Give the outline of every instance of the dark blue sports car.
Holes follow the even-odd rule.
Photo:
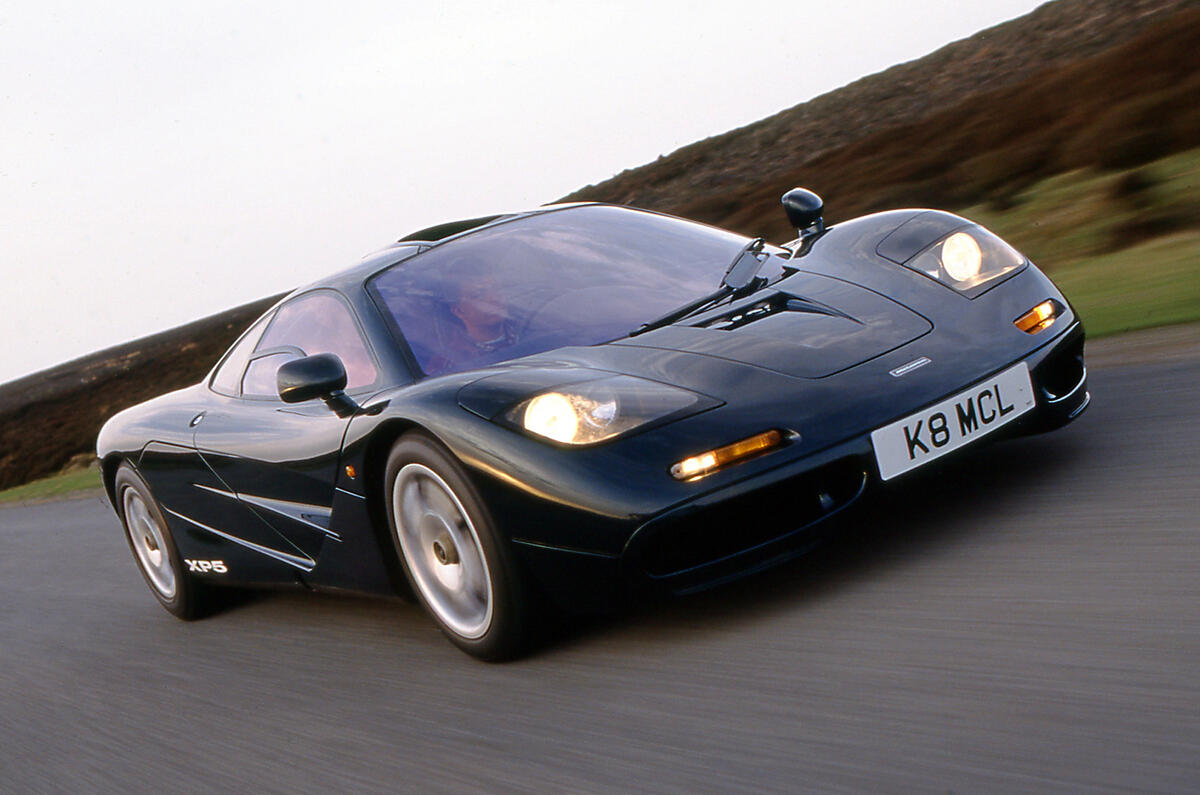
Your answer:
[[[185,619],[202,613],[211,586],[297,585],[311,589],[415,596],[451,641],[473,655],[493,660],[519,653],[535,624],[533,607],[602,610],[645,588],[690,592],[788,558],[808,547],[823,524],[870,488],[984,440],[1058,428],[1087,406],[1083,327],[1065,298],[1031,262],[989,231],[961,217],[931,209],[884,212],[825,227],[818,197],[798,188],[783,199],[799,238],[782,246],[658,213],[600,204],[570,205],[443,225],[415,233],[347,270],[288,295],[248,329],[201,383],[130,408],[107,421],[97,442],[107,489],[150,590],[166,609]]]

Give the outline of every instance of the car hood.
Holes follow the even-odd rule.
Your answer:
[[[615,345],[703,355],[772,370],[798,378],[814,379],[829,376],[884,354],[929,333],[933,327],[929,320],[911,309],[867,288],[827,275],[800,271],[730,308],[724,308],[684,322],[611,343]]]
[[[672,326],[594,346],[560,348],[480,371],[458,393],[459,404],[482,416],[491,417],[526,395],[615,372],[677,385],[723,401],[740,392],[763,394],[773,392],[783,380],[824,378],[890,352],[928,333],[934,327],[922,315],[873,291],[830,276],[799,272],[735,305]]]

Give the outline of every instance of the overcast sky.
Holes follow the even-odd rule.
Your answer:
[[[439,221],[539,205],[705,137],[736,128],[1035,8],[1034,0],[862,0],[846,2],[657,2],[365,3],[125,2],[97,3],[8,0],[0,10],[0,382],[296,286],[346,266],[407,232]]]

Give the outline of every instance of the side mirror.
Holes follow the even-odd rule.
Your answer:
[[[324,353],[293,360],[281,365],[277,372],[277,388],[279,396],[285,403],[298,403],[320,397],[340,418],[348,416],[358,409],[357,404],[344,393],[347,382],[347,375],[343,363],[335,354]]]
[[[822,215],[823,211],[823,201],[817,194],[806,189],[797,187],[790,190],[782,196],[781,201],[790,224],[797,228],[802,238],[814,226],[817,233],[821,232],[824,228]]]

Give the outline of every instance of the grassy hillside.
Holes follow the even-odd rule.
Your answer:
[[[1039,181],[1006,197],[961,209],[964,214],[985,224],[1013,243],[1051,275],[1080,312],[1092,338],[1149,326],[1200,320],[1200,152],[1197,148],[1132,169],[1112,170],[1091,167],[1068,172]]]
[[[248,304],[166,332],[110,348],[0,386],[0,491],[56,473],[75,457],[94,451],[96,435],[104,421],[115,412],[161,393],[197,382],[241,332],[279,296]]]
[[[1008,237],[1055,277],[1080,310],[1092,335],[1200,317],[1200,187],[1200,9],[1195,0],[1056,0],[1031,13],[737,130],[696,143],[563,199],[598,200],[654,208],[781,240],[791,237],[777,200],[787,187],[805,185],[823,194],[831,222],[876,209],[926,205],[960,210]],[[52,474],[93,447],[100,424],[119,409],[199,380],[241,330],[275,298],[270,298],[0,385],[0,490]]]
[[[749,160],[757,166],[751,176],[730,150],[746,149],[749,131],[699,142],[650,164],[564,197],[568,200],[602,200],[653,208],[776,239],[789,234],[777,200],[785,188],[802,184],[823,195],[831,221],[896,206],[966,207],[988,199],[1001,202],[1039,180],[1079,168],[1124,169],[1200,145],[1200,6],[1168,3],[1154,15],[1136,17],[1141,32],[1108,48],[1066,62],[1054,57],[1048,66],[1005,71],[1003,80],[986,80],[988,59],[977,57],[940,69],[944,50],[902,67],[903,80],[890,70],[809,103],[830,106],[832,115],[821,120],[834,130],[859,122],[836,143],[830,144],[827,130],[766,138],[759,129]],[[1049,10],[1071,8],[1081,17],[1093,6],[1107,10],[1106,23],[1119,19],[1135,25],[1106,3],[1054,3],[994,30],[1004,30],[1004,48],[1033,56],[1058,40],[1037,24],[1024,45],[1015,40],[1025,24]],[[875,82],[889,86],[897,98],[873,104]],[[872,104],[867,118],[857,106],[840,107],[853,98]],[[919,84],[918,71],[930,79],[928,92]],[[999,48],[993,35],[983,54]],[[905,102],[915,94],[927,100],[916,105]],[[769,121],[775,126],[796,109]],[[1140,4],[1118,4],[1129,13]],[[799,117],[802,131],[814,126]],[[884,119],[874,118],[886,109],[893,112]],[[940,101],[930,104],[928,96],[941,94]]]
[[[70,494],[100,488],[102,484],[100,472],[97,465],[90,468],[75,469],[37,480],[9,489],[0,491],[0,504],[54,499]]]

